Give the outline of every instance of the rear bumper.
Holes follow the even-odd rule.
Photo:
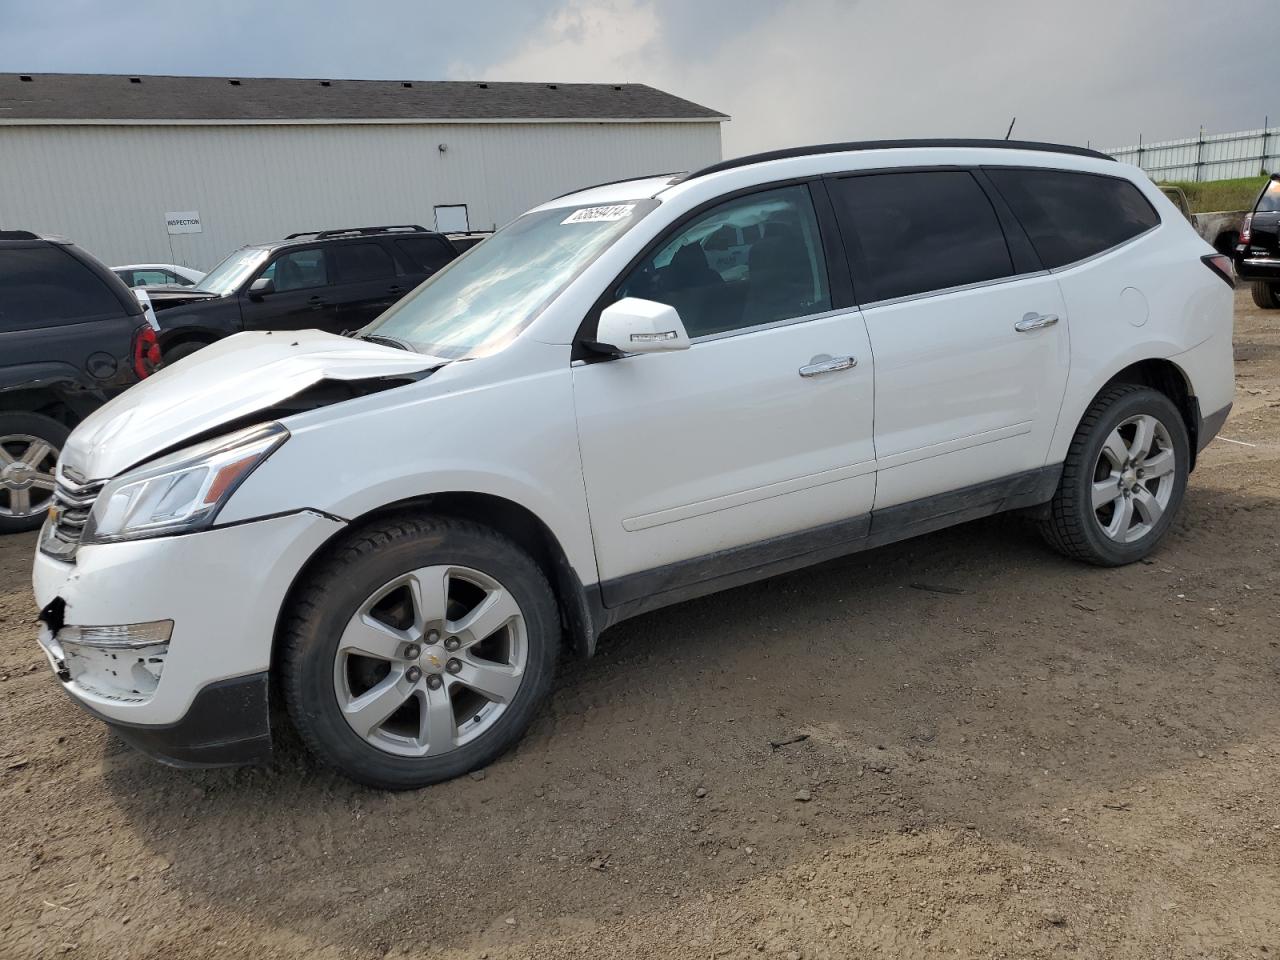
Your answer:
[[[1280,281],[1280,258],[1256,257],[1248,257],[1237,254],[1234,258],[1234,267],[1238,277],[1245,280],[1267,280]]]
[[[1218,434],[1227,420],[1233,405],[1229,403],[1224,407],[1207,415],[1200,415],[1197,404],[1198,427],[1196,437],[1197,452],[1202,451]]]
[[[105,723],[130,745],[156,760],[175,767],[190,768],[218,767],[269,761],[272,753],[268,704],[268,676],[266,671],[211,683],[198,692],[184,716],[174,723],[160,725],[128,723],[103,714],[78,697],[71,695],[71,699],[91,715]]]

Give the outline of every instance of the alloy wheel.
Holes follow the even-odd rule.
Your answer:
[[[1121,543],[1133,543],[1148,535],[1158,523],[1168,507],[1174,488],[1178,465],[1174,447],[1168,429],[1154,415],[1140,414],[1123,421],[1107,436],[1095,466],[1092,488],[1092,504],[1094,515],[1103,532],[1109,539]]]
[[[0,435],[0,517],[26,519],[40,515],[47,510],[55,488],[55,470],[59,452],[51,443],[39,437],[27,434]]]
[[[528,654],[527,626],[518,602],[502,584],[483,572],[462,566],[431,566],[410,571],[383,585],[358,607],[339,639],[334,665],[334,687],[341,713],[351,729],[368,743],[388,753],[411,757],[436,756],[462,747],[490,730],[510,705],[522,685]]]

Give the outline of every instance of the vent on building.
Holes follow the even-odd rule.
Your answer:
[[[481,89],[488,89],[489,84],[485,82],[481,82],[476,85]],[[30,78],[25,78],[28,79]]]
[[[130,77],[129,82],[133,84],[139,84],[142,82],[140,77]]]
[[[412,82],[402,82],[402,87],[407,88],[412,88],[413,85]]]
[[[237,86],[241,85],[241,81],[238,79],[232,79],[228,80],[229,85]]]
[[[331,87],[331,81],[326,80],[322,80],[319,82],[321,87]]]
[[[29,75],[19,75],[20,82],[32,82],[32,77]]]
[[[556,84],[547,84],[547,88],[552,90],[556,90],[558,89],[558,85]]]

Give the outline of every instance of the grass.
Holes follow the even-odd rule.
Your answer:
[[[1250,209],[1268,178],[1260,176],[1204,182],[1172,181],[1162,182],[1161,186],[1178,186],[1185,192],[1193,213]]]

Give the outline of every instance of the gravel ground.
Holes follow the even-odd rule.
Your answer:
[[[28,578],[33,536],[0,541],[0,957],[365,958],[384,957],[873,957],[1275,957],[1280,951],[1280,564],[1280,314],[1257,311],[1243,291],[1237,295],[1237,407],[1223,434],[1203,455],[1178,522],[1152,560],[1119,570],[1090,569],[1056,557],[1016,518],[995,518],[645,616],[607,634],[595,661],[565,665],[551,704],[519,749],[482,774],[413,794],[380,794],[356,787],[313,765],[294,747],[269,768],[193,773],[165,769],[137,756],[63,697],[37,648]]]

